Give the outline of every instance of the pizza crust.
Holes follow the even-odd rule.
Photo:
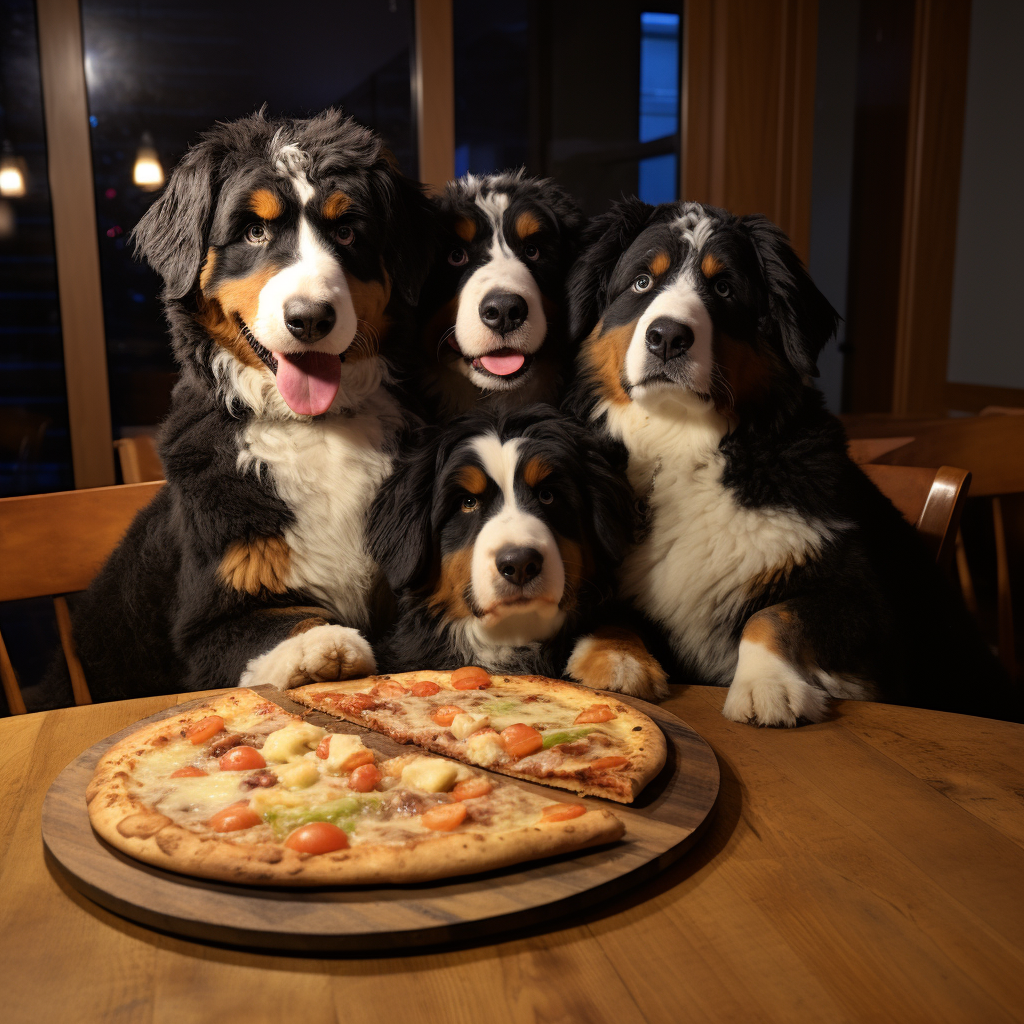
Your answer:
[[[492,683],[501,686],[503,692],[518,692],[525,696],[540,693],[551,696],[582,711],[597,703],[608,704],[619,718],[630,722],[629,767],[604,777],[604,786],[583,778],[551,776],[540,777],[517,771],[513,766],[481,765],[487,770],[538,784],[551,786],[590,796],[596,796],[624,803],[632,802],[647,784],[659,774],[666,762],[667,748],[664,734],[651,718],[629,705],[617,700],[613,694],[542,676],[508,676],[491,674]],[[373,676],[358,680],[311,684],[289,691],[289,698],[363,727],[373,728],[359,715],[350,715],[337,708],[322,704],[322,696],[329,694],[348,694],[362,691],[379,681],[387,679],[405,685],[417,681],[429,681],[456,695],[465,691],[449,690],[451,671],[420,671]],[[426,743],[422,748],[473,764],[461,751],[439,743]]]
[[[624,824],[605,809],[589,809],[582,815],[564,822],[543,822],[495,833],[460,831],[440,833],[404,843],[355,845],[346,850],[317,855],[295,852],[279,842],[247,842],[231,839],[229,833],[195,832],[145,804],[131,791],[133,765],[142,752],[182,737],[187,727],[210,715],[266,714],[282,725],[298,719],[250,690],[241,689],[144,727],[114,745],[100,760],[86,794],[93,829],[112,846],[145,863],[179,873],[233,883],[289,886],[403,884],[482,872],[615,841],[623,836]]]

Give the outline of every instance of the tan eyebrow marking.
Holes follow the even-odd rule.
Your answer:
[[[455,233],[467,243],[473,240],[477,231],[477,225],[472,219],[463,217],[457,220],[454,226]]]
[[[541,224],[537,217],[530,211],[525,211],[517,217],[515,224],[515,231],[520,239],[524,239],[530,235],[537,233],[541,230]]]
[[[671,262],[669,255],[665,251],[660,251],[655,254],[650,261],[649,265],[651,273],[657,276],[661,276],[669,269]]]
[[[725,269],[724,265],[715,255],[708,253],[703,259],[701,265],[701,269],[704,275],[709,278],[719,273]]]
[[[249,196],[249,208],[260,218],[266,220],[274,220],[283,213],[283,205],[277,196],[268,189],[257,189]]]
[[[345,193],[339,190],[334,192],[328,196],[324,203],[322,212],[325,218],[331,220],[339,218],[348,209],[351,204],[351,198]]]
[[[201,269],[200,278],[200,290],[205,291],[216,269],[216,262],[217,254],[211,246],[208,250]]]
[[[456,475],[456,480],[458,484],[471,493],[476,494],[482,494],[486,488],[487,482],[486,474],[478,467],[473,465],[468,465],[461,468]]]
[[[552,467],[542,458],[538,456],[533,456],[527,463],[524,469],[523,478],[527,485],[531,487],[535,487],[542,480],[553,472]]]

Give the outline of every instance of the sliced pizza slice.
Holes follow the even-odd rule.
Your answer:
[[[607,811],[577,803],[556,802],[532,790],[445,759],[417,752],[385,758],[366,746],[359,735],[330,732],[285,711],[250,690],[240,689],[146,726],[114,745],[100,760],[86,794],[93,828],[110,844],[141,861],[184,874],[248,884],[301,885],[410,883],[486,871],[616,840],[624,834],[623,823]]]
[[[481,668],[467,667],[451,672],[427,671],[390,674],[349,681],[312,684],[289,691],[289,698],[327,713],[370,728],[403,743],[409,743],[494,771],[580,793],[630,803],[660,771],[667,760],[664,734],[651,718],[609,694],[545,677],[491,675]]]

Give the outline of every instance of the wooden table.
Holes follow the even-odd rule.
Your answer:
[[[792,731],[760,730],[727,722],[720,714],[724,690],[679,687],[667,706],[700,732],[715,749],[723,773],[718,813],[698,847],[657,880],[587,915],[491,944],[385,957],[298,958],[217,948],[162,935],[117,918],[81,897],[44,863],[39,824],[42,796],[64,765],[99,739],[192,694],[75,708],[0,721],[0,1017],[9,1024],[35,1020],[226,1024],[360,1022],[500,1024],[504,1022],[792,1022],[891,1021],[895,1024],[1024,1021],[1024,726],[859,702],[841,703],[833,721]]]

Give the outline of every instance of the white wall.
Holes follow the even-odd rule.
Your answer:
[[[1024,291],[1024,2],[1020,0],[973,0],[968,83],[947,380],[954,382],[1024,389],[1024,311],[1020,301]]]

